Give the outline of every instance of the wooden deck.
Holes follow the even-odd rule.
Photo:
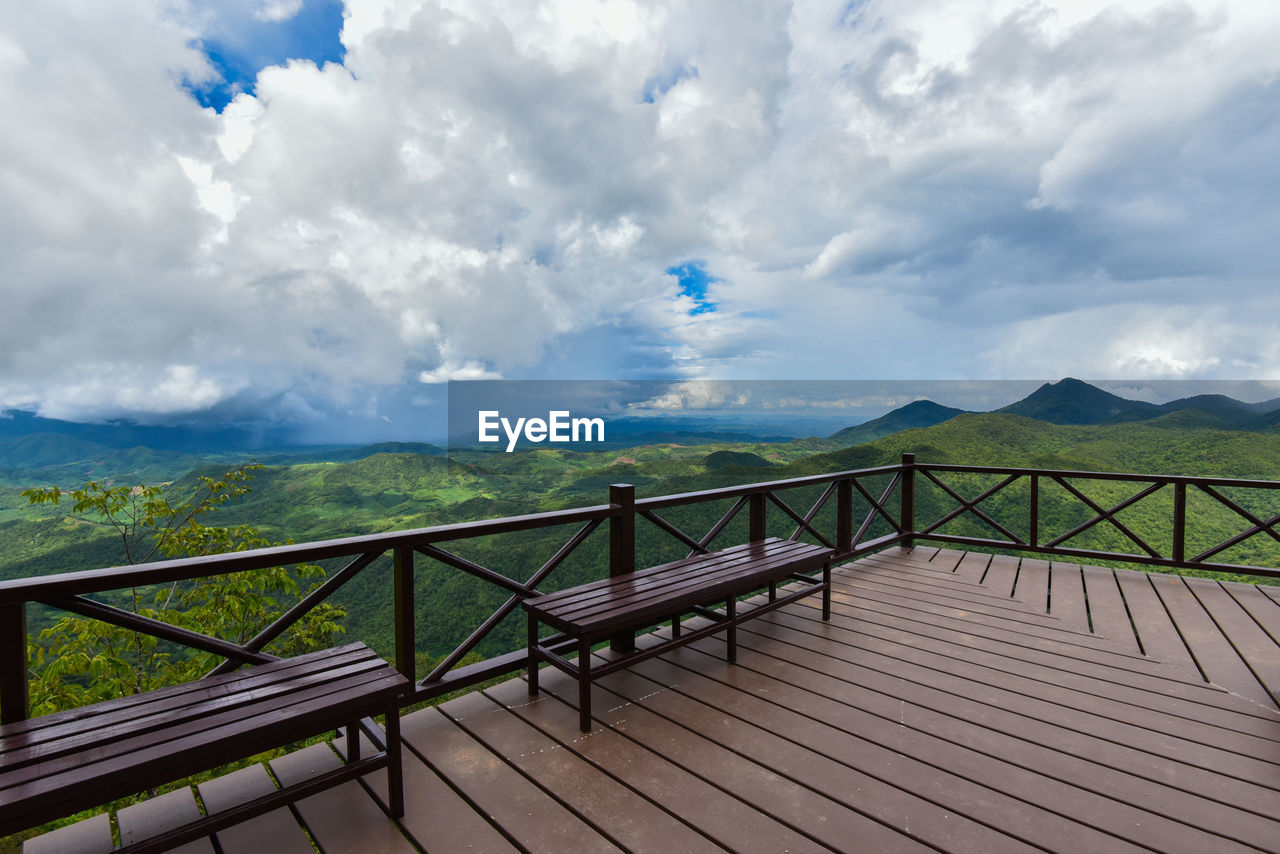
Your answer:
[[[816,602],[800,601],[739,629],[739,664],[725,664],[722,637],[709,638],[601,679],[593,696],[596,730],[578,732],[574,683],[556,670],[542,670],[543,694],[531,701],[521,678],[404,717],[407,814],[399,825],[387,819],[365,788],[353,782],[218,835],[223,853],[320,851],[713,851],[1181,851],[1280,850],[1280,589],[919,547],[876,554],[833,572],[833,620],[824,625]],[[206,810],[222,809],[272,780],[260,765],[198,787]],[[341,761],[328,745],[316,745],[271,763],[282,783],[323,770]],[[183,791],[120,813],[120,832],[196,805]],[[89,851],[71,840],[110,831],[100,819],[31,842],[27,851]],[[366,778],[374,795],[385,797],[383,773]]]

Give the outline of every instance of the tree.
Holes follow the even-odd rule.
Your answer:
[[[188,490],[153,485],[119,486],[96,482],[66,493],[57,487],[25,490],[22,494],[33,504],[60,504],[65,497],[73,500],[72,513],[116,530],[128,564],[140,564],[156,559],[216,554],[277,545],[251,525],[216,527],[200,521],[225,503],[250,491],[249,480],[264,466],[248,462],[218,478],[199,476]],[[32,671],[30,691],[32,713],[37,715],[199,678],[221,660],[218,656],[168,644],[151,636],[73,615],[65,615],[28,644]],[[282,602],[292,602],[323,582],[324,570],[311,564],[244,572],[131,589],[122,605],[135,613],[242,644],[283,611]],[[344,609],[323,602],[270,646],[277,654],[290,655],[330,646],[343,629]]]

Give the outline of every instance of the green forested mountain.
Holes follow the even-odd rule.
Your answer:
[[[965,410],[944,406],[928,400],[917,400],[877,418],[858,425],[846,428],[832,435],[832,439],[847,445],[863,444],[903,430],[933,426],[965,413]]]
[[[904,451],[915,453],[918,461],[1120,472],[1210,475],[1280,481],[1280,431],[1244,431],[1204,406],[1187,406],[1138,422],[1061,425],[1007,413],[963,413],[931,426],[901,430],[866,443],[841,448],[838,441],[813,439],[781,443],[656,444],[588,453],[546,448],[512,454],[474,451],[442,455],[438,449],[388,446],[383,453],[348,450],[340,459],[277,458],[256,475],[252,493],[219,510],[217,524],[253,523],[275,539],[314,540],[603,503],[610,483],[632,482],[642,497],[895,463]],[[0,486],[0,577],[17,577],[117,564],[122,559],[113,531],[75,517],[66,506],[30,508],[17,496],[21,475]],[[506,597],[504,592],[420,556],[417,576],[420,649],[437,656],[447,652]],[[351,634],[389,652],[391,644],[389,561],[385,559],[353,580],[339,595]],[[525,579],[573,533],[571,527],[456,543],[450,548],[474,561]],[[1213,500],[1192,495],[1192,546],[1212,544],[1248,526]],[[1047,483],[1040,499],[1041,541],[1092,516],[1061,487]],[[600,576],[606,563],[607,538],[601,531],[588,540],[544,590]],[[1136,531],[1167,531],[1172,498],[1163,490],[1117,516]],[[1027,532],[1026,484],[1011,486],[982,506],[1002,523],[1024,537]],[[644,520],[639,522],[638,562],[643,565],[682,556],[688,550]],[[663,516],[695,537],[708,530],[732,502],[674,508]],[[219,474],[227,465],[217,458],[182,476],[160,470],[190,461],[176,456],[131,460],[138,473],[151,465],[179,491],[198,474]],[[917,486],[917,521],[924,525],[955,507],[955,502],[921,476]],[[1226,561],[1280,566],[1276,541],[1257,537],[1219,557]],[[1073,542],[1083,547],[1133,550],[1110,525],[1103,523]],[[1137,490],[1126,484],[1086,483],[1079,487],[1104,507],[1114,505]],[[488,654],[521,641],[518,615],[499,628],[481,651]],[[975,496],[999,480],[985,475],[947,478],[962,495]],[[1232,496],[1264,519],[1280,513],[1270,495]],[[966,513],[940,530],[988,537],[992,530]],[[818,497],[822,488],[805,488],[782,496],[802,513]],[[788,536],[795,526],[779,509],[769,507],[770,532]],[[726,545],[746,537],[744,513],[715,542]],[[1151,533],[1153,547],[1164,550],[1163,533]],[[832,506],[816,520],[830,529]]]

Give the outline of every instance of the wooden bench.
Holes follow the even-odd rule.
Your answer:
[[[352,755],[345,766],[124,848],[129,852],[161,851],[211,833],[378,768],[387,768],[392,817],[403,815],[398,698],[410,686],[407,679],[360,642],[222,675],[0,726],[0,837],[277,747],[343,727],[352,735],[365,717],[386,713],[386,740],[375,726],[363,726],[380,750],[372,756]],[[348,738],[352,750],[358,750],[360,738]]]
[[[830,616],[830,548],[770,538],[531,598],[522,603],[528,614],[528,679],[530,696],[538,694],[538,662],[544,660],[578,679],[580,727],[584,733],[591,730],[590,687],[592,680],[722,629],[727,630],[728,661],[736,661],[736,626],[748,619],[821,590],[823,620]],[[602,640],[669,620],[672,638],[658,645],[626,653],[604,665],[591,666],[591,646]],[[737,597],[768,587],[770,601],[740,613]],[[711,619],[711,624],[686,632],[681,629],[682,616],[691,613]],[[800,581],[805,587],[778,597],[775,585],[783,581]],[[577,664],[557,653],[567,638],[575,641]],[[549,625],[563,634],[546,639],[539,638],[541,624]],[[709,609],[708,605],[724,605],[724,613]],[[820,580],[807,574],[822,569]]]

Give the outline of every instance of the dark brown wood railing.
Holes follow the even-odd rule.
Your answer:
[[[26,605],[37,602],[224,657],[210,675],[277,658],[263,650],[298,620],[382,556],[391,553],[396,667],[417,684],[405,703],[421,702],[522,668],[526,662],[525,650],[516,650],[469,665],[457,666],[501,621],[518,608],[603,522],[609,522],[609,574],[618,575],[635,570],[637,518],[647,520],[697,553],[711,551],[712,544],[744,507],[749,507],[750,538],[764,539],[768,501],[797,523],[790,539],[811,536],[846,558],[876,550],[901,540],[900,508],[889,507],[889,499],[904,475],[900,465],[674,495],[636,499],[633,486],[618,484],[610,489],[610,504],[232,553],[0,582],[0,722],[25,719],[28,712]],[[319,587],[244,644],[236,644],[94,601],[87,594],[337,558],[348,560]],[[417,617],[413,581],[417,557],[428,558],[507,592],[509,596],[428,674],[419,679],[415,663]],[[448,543],[570,524],[580,526],[552,557],[520,581],[449,550]],[[707,532],[695,538],[660,516],[662,510],[735,498],[734,506]],[[826,487],[818,502],[801,514],[777,493],[817,486]],[[837,497],[836,530],[823,532],[814,521],[833,495]],[[871,505],[854,534],[855,491]],[[883,519],[894,533],[863,540],[876,518]],[[891,485],[876,498],[861,482],[887,478]],[[615,641],[625,647],[629,638]]]
[[[1128,562],[1175,569],[1188,569],[1280,578],[1280,569],[1214,560],[1218,555],[1261,534],[1280,544],[1280,512],[1259,515],[1225,493],[1229,490],[1280,497],[1280,482],[1240,479],[915,463],[914,497],[924,486],[949,499],[954,505],[925,524],[914,525],[913,537],[937,542],[1096,560]],[[1220,538],[1197,528],[1189,514],[1189,501],[1195,498],[1230,511],[1243,529]],[[1123,511],[1148,501],[1155,502],[1167,495],[1168,506],[1152,512],[1168,512],[1160,543],[1152,533],[1141,534],[1118,517]],[[1045,530],[1041,510],[1048,486],[1056,486],[1058,503],[1071,502],[1085,511],[1085,518],[1063,529]],[[1022,511],[1019,519],[1000,518],[982,507],[993,503],[992,499],[1021,486],[1026,491],[1012,503]],[[1126,485],[1129,492],[1108,506],[1085,492],[1084,484]],[[943,532],[949,522],[966,516],[997,536]],[[1124,549],[1074,544],[1096,529],[1107,529]],[[954,477],[999,479],[967,498],[954,484]],[[920,506],[913,496],[909,503]]]
[[[404,701],[412,704],[519,670],[527,663],[525,650],[514,650],[470,665],[458,664],[604,524],[608,522],[608,573],[616,576],[636,569],[637,525],[642,521],[689,549],[688,555],[706,553],[740,513],[746,511],[749,540],[765,539],[770,519],[791,529],[786,538],[818,543],[832,549],[836,560],[846,560],[893,545],[911,546],[917,540],[1084,558],[1137,562],[1161,566],[1280,576],[1280,569],[1215,562],[1213,557],[1252,537],[1265,534],[1280,543],[1279,515],[1260,515],[1223,493],[1227,490],[1278,490],[1277,482],[917,463],[908,453],[898,465],[637,499],[632,486],[620,484],[610,487],[609,504],[241,552],[0,582],[0,722],[18,721],[28,716],[26,605],[40,603],[215,654],[225,659],[212,674],[276,658],[264,649],[295,622],[384,555],[391,553],[396,667],[417,685]],[[322,584],[244,644],[237,644],[118,609],[88,598],[88,594],[293,564],[345,559],[346,563]],[[505,591],[509,596],[425,676],[415,672],[416,626],[421,613],[438,605],[414,602],[414,575],[417,558],[428,558]],[[549,559],[520,580],[459,555],[445,546],[470,539],[576,524],[577,528]],[[1249,527],[1188,556],[1187,492],[1203,494],[1245,520]],[[1163,550],[1122,522],[1116,515],[1167,488],[1173,492],[1169,547]],[[1039,516],[1045,484],[1051,484],[1095,515],[1064,531],[1044,532]],[[675,508],[732,500],[733,504],[707,531],[692,535],[671,521]],[[1103,524],[1121,533],[1138,551],[1128,552],[1074,545],[1070,542]],[[1087,495],[1078,482],[1107,481],[1140,485],[1136,493],[1108,507]],[[1016,486],[1027,489],[1025,499],[1012,502],[1021,518],[1014,523],[991,508],[998,496],[1009,497]],[[966,498],[972,480],[985,477],[997,480]],[[822,490],[810,506],[797,505],[795,496]],[[995,534],[956,530],[963,523]],[[619,636],[614,644],[625,649],[632,639]]]

